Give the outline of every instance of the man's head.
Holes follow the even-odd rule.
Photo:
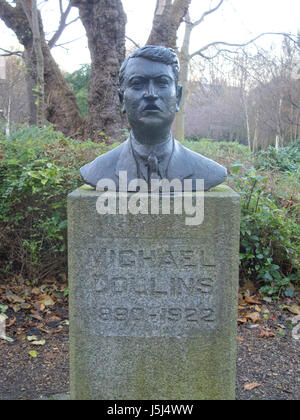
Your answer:
[[[124,93],[124,81],[126,68],[128,63],[131,59],[138,58],[143,58],[147,59],[151,61],[163,63],[172,66],[172,68],[176,84],[176,86],[178,85],[179,71],[179,63],[178,58],[173,49],[161,46],[157,46],[147,45],[135,51],[129,56],[125,59],[120,69],[119,76],[120,91]]]
[[[120,87],[119,94],[122,107],[122,111],[127,113],[128,119],[135,134],[143,136],[159,136],[160,131],[164,135],[170,128],[178,110],[181,97],[181,88],[178,84],[179,63],[175,52],[171,49],[159,46],[146,46],[136,51],[125,60],[120,71]]]

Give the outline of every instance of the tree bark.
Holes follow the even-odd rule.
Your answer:
[[[44,70],[44,58],[42,48],[42,44],[40,27],[39,20],[39,15],[37,7],[36,0],[21,0],[22,7],[29,23],[31,29],[33,40],[33,49],[36,59],[34,65],[34,70],[36,77],[36,86],[32,90],[32,92],[35,92],[36,119],[36,123],[41,129],[45,124],[45,93]]]
[[[148,45],[161,45],[172,48],[175,50],[177,49],[177,32],[180,25],[182,21],[188,10],[191,0],[174,0],[172,3],[172,0],[157,0],[156,8],[151,33],[147,42]]]
[[[44,65],[45,112],[45,116],[48,121],[54,124],[55,128],[61,131],[66,135],[70,136],[83,135],[84,120],[81,116],[77,105],[75,96],[68,86],[51,54],[49,47],[45,39],[40,13],[38,12],[39,27],[40,33],[40,47],[43,55]],[[24,57],[28,73],[27,78],[29,85],[28,90],[31,91],[30,99],[31,105],[30,119],[31,123],[37,123],[37,119],[36,114],[37,110],[32,97],[32,86],[37,87],[37,79],[36,64],[37,58],[34,43],[33,35],[30,23],[25,13],[20,0],[17,0],[15,7],[12,7],[6,0],[0,0],[0,17],[8,27],[14,31],[19,41],[24,47]]]
[[[121,129],[123,125],[123,121],[118,94],[119,80],[118,76],[121,65],[125,57],[125,27],[127,18],[123,8],[121,0],[75,0],[73,4],[79,8],[79,14],[87,34],[92,65],[91,66],[91,78],[89,87],[88,104],[88,118],[86,135],[96,141],[111,140],[120,140]]]
[[[193,29],[193,25],[190,21],[189,15],[187,12],[186,19],[186,25],[184,39],[182,47],[179,55],[180,63],[180,73],[179,82],[182,86],[182,96],[180,108],[176,116],[175,125],[175,138],[179,141],[183,141],[185,136],[185,117],[186,105],[188,93],[188,81],[189,63],[190,59],[189,54],[189,49],[191,34]]]

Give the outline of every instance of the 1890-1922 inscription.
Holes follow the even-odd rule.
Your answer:
[[[82,288],[78,291],[86,306],[90,306],[93,316],[81,320],[81,322],[89,323],[98,334],[106,336],[159,336],[163,335],[172,336],[189,336],[199,329],[210,329],[215,326],[217,305],[215,295],[217,271],[213,256],[208,258],[204,249],[198,246],[190,249],[185,246],[180,246],[178,239],[175,248],[171,242],[166,241],[158,247],[145,240],[141,241],[134,247],[126,247],[126,241],[116,248],[102,242],[102,246],[97,249],[87,249],[85,259],[93,282],[85,296]]]

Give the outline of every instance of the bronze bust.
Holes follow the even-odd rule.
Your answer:
[[[84,182],[96,188],[98,181],[105,178],[114,181],[118,191],[119,187],[119,172],[126,172],[128,185],[132,179],[144,179],[150,187],[151,178],[171,180],[178,179],[182,181],[188,179],[193,180],[193,190],[196,190],[196,179],[204,179],[204,189],[207,190],[225,181],[228,172],[224,167],[209,159],[182,146],[171,134],[171,127],[180,104],[182,89],[178,84],[179,64],[174,50],[160,46],[146,46],[133,52],[123,63],[120,70],[120,84],[119,95],[122,107],[122,112],[126,113],[131,127],[131,131],[129,139],[112,151],[100,156],[80,169]]]

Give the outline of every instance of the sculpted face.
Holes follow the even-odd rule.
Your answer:
[[[148,131],[149,135],[160,130],[163,132],[170,130],[173,121],[178,110],[181,96],[181,88],[176,86],[175,77],[171,66],[166,64],[149,60],[144,58],[139,57],[129,60],[127,65],[124,80],[124,94],[120,96],[123,112],[126,112],[131,126],[135,134],[143,133],[144,136]]]

